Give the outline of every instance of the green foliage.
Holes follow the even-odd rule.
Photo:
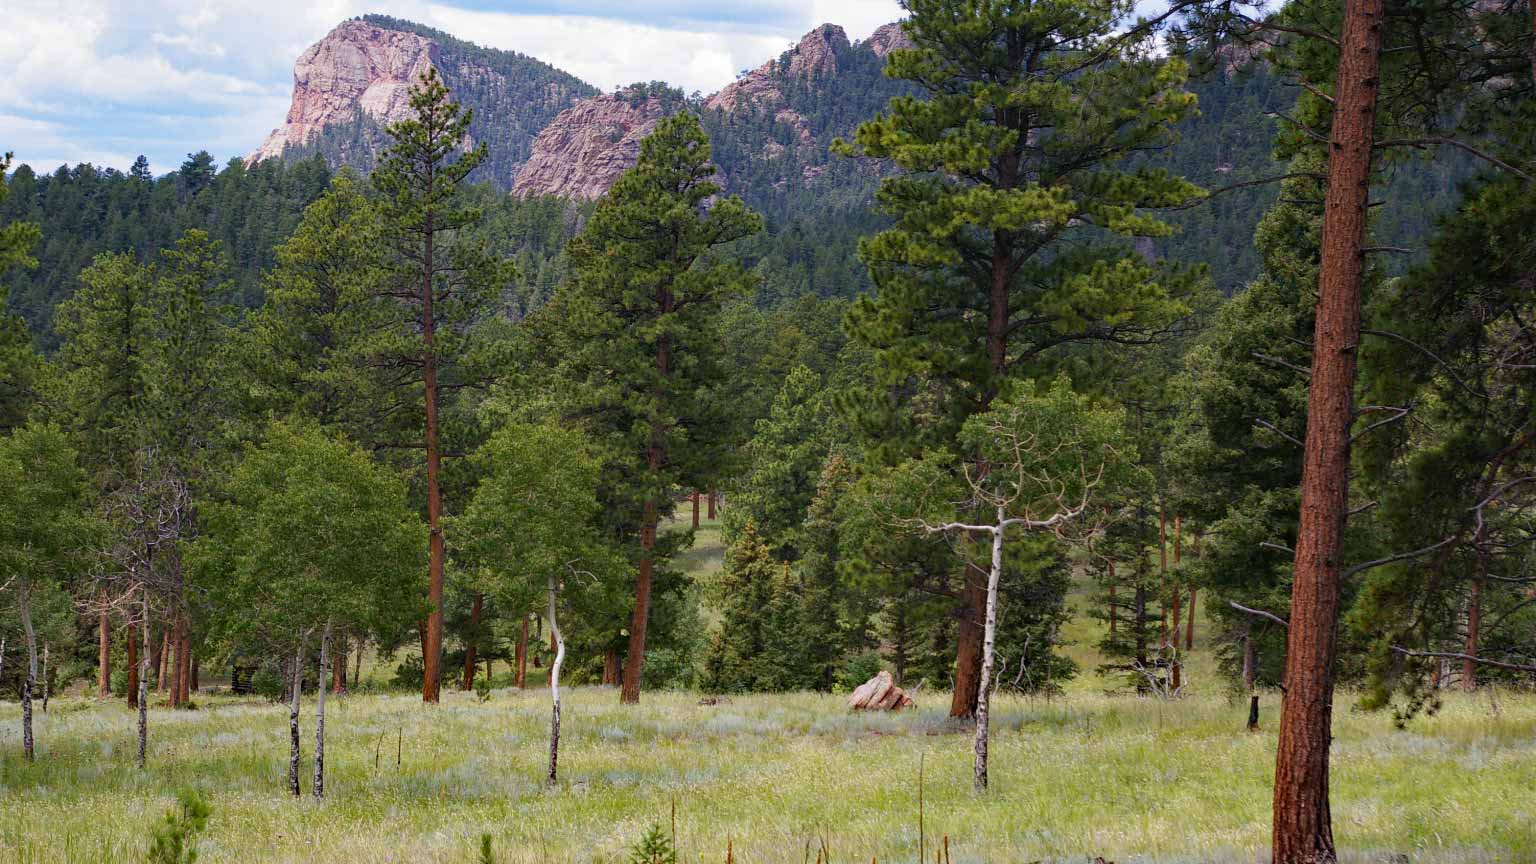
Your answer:
[[[165,815],[160,825],[153,830],[147,857],[148,864],[194,864],[198,860],[197,837],[206,829],[211,809],[201,793],[191,788],[179,791],[177,806]]]
[[[425,546],[420,520],[407,505],[404,482],[349,443],[315,427],[277,422],[268,427],[261,444],[249,447],[227,483],[222,499],[205,505],[206,536],[198,544],[194,570],[201,584],[219,597],[223,631],[232,636],[283,642],[329,621],[367,631],[395,621],[415,621],[421,613],[420,584]]]
[[[641,838],[630,850],[629,864],[676,864],[677,856],[670,840],[659,824],[652,824]]]
[[[495,860],[492,848],[492,836],[488,833],[482,833],[480,837],[478,864],[495,864]]]
[[[818,682],[810,657],[812,635],[808,631],[804,592],[790,565],[776,560],[761,540],[754,523],[749,519],[728,551],[721,583],[722,625],[712,638],[701,684],[709,692],[777,692],[814,687]]]

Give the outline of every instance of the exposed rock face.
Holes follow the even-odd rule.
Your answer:
[[[513,188],[513,193],[522,197],[550,195],[585,201],[600,198],[638,158],[641,142],[667,113],[663,102],[656,97],[638,98],[630,93],[623,92],[587,99],[562,112],[535,138],[530,158],[518,173]]]
[[[340,25],[303,53],[295,65],[293,98],[285,124],[275,130],[251,156],[249,161],[280,157],[287,146],[301,146],[326,124],[350,120],[358,109],[384,125],[404,119],[409,115],[408,90],[436,61],[436,45],[430,40],[417,34],[385,29],[363,20],[351,20]]]
[[[893,50],[913,48],[914,44],[910,38],[902,29],[900,23],[890,23],[877,28],[864,43],[879,57],[883,57]]]
[[[786,61],[788,77],[809,80],[829,77],[837,73],[837,53],[850,45],[845,32],[841,27],[831,24],[823,24],[805,35],[798,44],[781,58],[771,60],[721,90],[706,101],[706,109],[734,112],[750,107],[774,108],[785,102],[780,83],[783,66]]]

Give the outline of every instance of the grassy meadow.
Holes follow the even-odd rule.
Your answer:
[[[18,706],[0,707],[0,863],[142,861],[150,830],[186,785],[202,790],[214,810],[200,849],[202,862],[475,862],[481,834],[490,833],[497,862],[626,861],[629,848],[652,822],[674,831],[681,861],[778,862],[812,861],[823,842],[835,862],[912,861],[948,841],[951,862],[979,862],[1254,862],[1266,859],[1278,699],[1265,693],[1260,734],[1245,732],[1246,704],[1228,698],[1197,638],[1186,696],[1172,703],[1104,692],[1109,684],[1093,675],[1095,623],[1080,615],[1067,635],[1084,673],[1055,700],[997,697],[990,793],[972,793],[970,732],[946,720],[947,693],[924,691],[912,712],[852,716],[837,695],[794,694],[736,697],[727,704],[704,706],[693,693],[647,692],[640,707],[622,708],[611,688],[568,690],[559,787],[543,787],[549,705],[547,689],[498,690],[483,704],[472,694],[446,690],[443,705],[424,708],[415,694],[356,694],[328,703],[328,796],[323,802],[286,796],[287,708],[258,699],[199,695],[197,711],[152,710],[150,769],[133,769],[134,716],[124,704],[61,696],[37,719],[39,761],[21,759]],[[1333,800],[1335,832],[1346,860],[1360,862],[1536,862],[1536,695],[1486,691],[1475,696],[1449,693],[1442,713],[1394,731],[1389,716],[1351,711],[1351,694],[1341,694],[1335,729]],[[695,555],[700,571],[719,564],[709,534]],[[312,748],[312,699],[303,712],[306,760]]]

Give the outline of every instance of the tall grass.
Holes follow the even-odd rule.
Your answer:
[[[38,721],[39,757],[34,765],[20,759],[15,705],[0,709],[0,862],[142,861],[149,832],[182,787],[195,787],[214,811],[200,846],[204,862],[468,862],[476,859],[483,834],[491,834],[498,862],[621,861],[650,824],[667,822],[675,800],[679,860],[724,861],[728,843],[736,862],[790,862],[824,843],[836,860],[914,861],[918,844],[918,759],[923,756],[925,828],[931,857],[935,838],[948,835],[953,862],[1089,861],[1095,854],[1116,862],[1239,862],[1265,859],[1277,701],[1266,696],[1259,735],[1245,732],[1246,705],[1211,692],[1164,704],[1085,688],[1050,701],[1001,696],[995,711],[992,791],[980,798],[970,788],[970,738],[945,718],[946,695],[928,691],[916,710],[896,715],[850,715],[836,695],[739,696],[727,705],[700,706],[692,693],[648,693],[639,707],[621,708],[612,689],[576,689],[567,698],[562,785],[542,788],[548,693],[497,691],[482,705],[473,694],[445,691],[443,705],[428,709],[413,695],[351,695],[328,709],[328,797],[320,803],[284,795],[286,708],[251,700],[209,699],[195,712],[154,711],[149,772],[132,769],[133,717],[125,706],[62,698]],[[1339,699],[1333,792],[1336,835],[1351,862],[1536,862],[1536,696],[1503,693],[1494,712],[1489,696],[1451,695],[1442,713],[1395,732],[1387,716],[1350,712],[1348,693]],[[375,767],[375,748],[390,750],[401,741],[400,767],[389,752]]]

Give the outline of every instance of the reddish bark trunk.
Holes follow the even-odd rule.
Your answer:
[[[130,707],[137,707],[139,675],[139,654],[136,636],[136,626],[130,623],[127,632],[126,654],[127,670],[127,700]]]
[[[968,718],[975,715],[979,693],[984,634],[984,620],[986,601],[986,573],[968,564],[965,567],[959,618],[954,686],[949,717]]]
[[[520,689],[525,687],[527,664],[527,650],[529,627],[528,617],[526,613],[523,617],[520,634],[515,649],[515,685]]]
[[[1185,650],[1192,650],[1195,632],[1195,621],[1197,597],[1197,589],[1193,584],[1190,588],[1186,626]]]
[[[347,690],[347,642],[343,636],[332,659],[332,680],[331,685],[333,694],[341,694]]]
[[[183,616],[181,626],[181,645],[178,652],[179,668],[179,699],[178,706],[183,707],[190,701],[192,674],[192,667],[190,629],[190,622]]]
[[[473,597],[471,616],[471,637],[466,646],[464,671],[461,689],[465,691],[472,690],[477,667],[477,659],[476,642],[479,637],[479,630],[482,622],[483,594],[475,593]]]
[[[605,651],[604,656],[602,684],[606,686],[618,686],[620,682],[620,667],[618,650],[611,648]]]
[[[641,549],[636,586],[636,600],[631,625],[620,703],[633,705],[639,701],[643,672],[646,631],[653,573],[653,558],[657,532],[658,506],[654,493],[644,501],[643,521],[641,531]],[[650,423],[649,438],[646,454],[648,472],[653,481],[658,481],[665,456],[663,430],[659,419],[653,418]],[[669,336],[658,336],[656,360],[659,379],[664,380],[670,376],[671,349]],[[658,305],[663,312],[672,312],[672,298],[667,288],[658,290]],[[711,489],[709,517],[715,519],[715,496]],[[659,402],[662,394],[659,390],[655,395]]]
[[[173,614],[173,618],[166,662],[168,667],[169,679],[168,699],[171,708],[178,708],[181,703],[181,674],[182,670],[181,655],[183,649],[182,630],[183,624],[179,612]]]
[[[101,596],[101,601],[103,605],[99,613],[98,620],[98,699],[106,700],[110,694],[110,658],[109,615],[105,607],[105,597]]]
[[[426,214],[423,236],[422,283],[421,288],[423,351],[423,377],[426,421],[425,440],[429,543],[429,615],[424,647],[423,668],[423,702],[438,703],[440,695],[445,549],[441,522],[440,453],[438,442],[438,404],[437,357],[435,352],[434,287],[434,213],[429,209]]]
[[[714,489],[710,489],[707,495],[708,501],[708,520],[717,520],[717,491]]]
[[[1332,864],[1338,860],[1332,834],[1329,795],[1329,755],[1343,537],[1347,510],[1350,441],[1360,320],[1360,300],[1381,49],[1382,0],[1346,0],[1331,134],[1300,508],[1274,789],[1273,864]]]
[[[1476,657],[1479,645],[1481,610],[1481,580],[1473,580],[1469,590],[1466,635],[1464,649],[1464,653],[1470,657]],[[1462,688],[1469,692],[1477,688],[1477,663],[1470,659],[1464,659],[1462,666]]]

